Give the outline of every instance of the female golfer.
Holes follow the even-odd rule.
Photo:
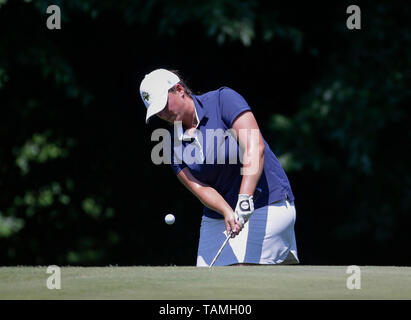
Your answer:
[[[294,226],[296,215],[294,204],[294,197],[287,177],[280,163],[263,138],[250,107],[241,95],[228,87],[224,87],[199,95],[194,95],[177,73],[164,69],[158,69],[145,76],[140,85],[140,95],[147,109],[146,124],[154,114],[171,124],[170,131],[172,146],[170,153],[170,163],[178,179],[204,204],[197,258],[197,266],[209,266],[230,231],[233,236],[215,263],[216,266],[258,264],[298,263]],[[254,203],[253,195],[257,187],[262,193]]]

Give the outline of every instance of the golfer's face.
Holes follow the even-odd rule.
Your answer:
[[[172,92],[168,93],[168,100],[166,106],[162,111],[157,114],[161,119],[171,123],[174,123],[174,121],[180,121],[181,113],[180,115],[180,110],[181,110],[178,98],[178,95]]]

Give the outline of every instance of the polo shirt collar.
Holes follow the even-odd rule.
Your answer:
[[[192,96],[194,103],[195,110],[197,123],[196,128],[197,129],[200,123],[205,116],[205,113],[203,109],[200,105],[200,103],[198,100],[197,96],[193,95]],[[193,138],[194,137],[188,136],[190,135],[185,134],[185,132],[182,125],[178,125],[180,126],[177,126],[177,136],[180,141],[185,140],[189,140]]]
[[[194,103],[197,115],[197,121],[198,119],[197,126],[198,128],[198,125],[206,115],[206,114],[202,105],[201,106],[201,102],[196,95],[192,95],[192,96]]]

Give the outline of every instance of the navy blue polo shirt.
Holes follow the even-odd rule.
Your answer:
[[[245,99],[238,93],[227,87],[222,87],[217,90],[211,91],[201,95],[192,95],[195,106],[198,122],[195,138],[185,135],[180,124],[180,130],[170,129],[174,154],[171,161],[171,166],[176,175],[184,168],[188,167],[195,178],[217,190],[235,211],[242,179],[241,170],[242,166],[239,146],[230,133],[234,120],[242,113],[251,109]],[[256,209],[286,198],[293,202],[294,197],[287,177],[279,161],[263,138],[265,146],[264,168],[260,179],[257,185],[262,191],[258,199],[254,204]],[[224,218],[221,214],[204,206],[203,214],[208,217],[220,219]],[[178,144],[179,149],[175,148]]]

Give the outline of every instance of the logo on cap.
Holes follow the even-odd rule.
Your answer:
[[[149,94],[146,92],[142,92],[143,99],[147,101],[148,103],[149,101]]]

